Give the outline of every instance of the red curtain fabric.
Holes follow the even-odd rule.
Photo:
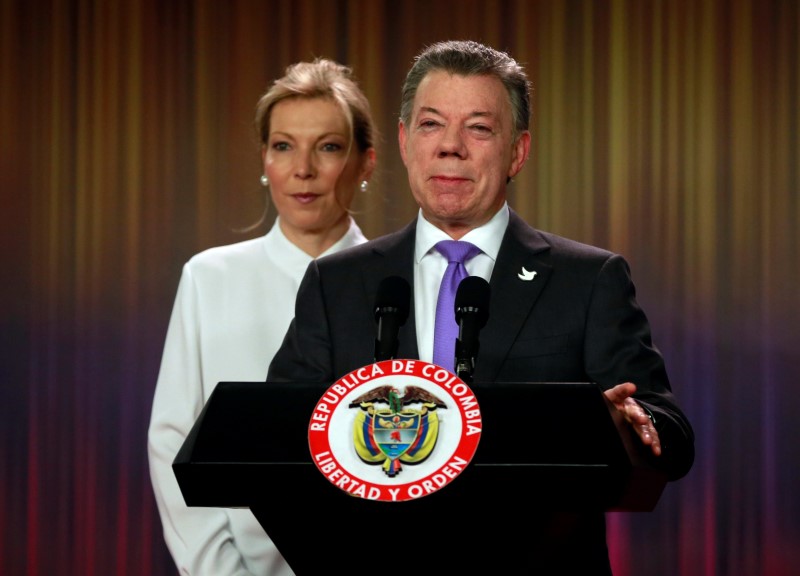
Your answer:
[[[235,233],[258,219],[263,206],[258,149],[251,128],[256,98],[291,62],[325,55],[351,65],[369,97],[382,134],[378,177],[357,203],[357,219],[370,238],[396,229],[416,214],[395,140],[400,86],[414,55],[431,41],[470,38],[507,50],[527,67],[534,87],[533,156],[512,186],[510,204],[535,226],[621,252],[630,260],[642,303],[651,317],[656,342],[666,357],[675,393],[696,428],[697,464],[686,478],[669,486],[652,514],[609,514],[609,539],[615,575],[782,576],[800,573],[799,394],[800,314],[800,7],[790,0],[551,1],[414,0],[180,1],[4,0],[0,6],[0,246],[3,264],[0,362],[0,565],[6,575],[175,574],[163,540],[147,471],[146,431],[161,349],[182,263],[198,250],[265,232]]]

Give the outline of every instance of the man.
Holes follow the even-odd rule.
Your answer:
[[[694,456],[692,428],[673,400],[662,357],[652,343],[647,319],[637,303],[627,263],[618,255],[530,228],[506,203],[506,185],[521,170],[529,154],[529,82],[522,68],[508,55],[472,41],[450,41],[432,45],[418,56],[404,83],[399,128],[399,144],[413,196],[420,207],[417,219],[400,231],[311,264],[299,290],[295,318],[269,369],[268,380],[298,380],[330,382],[372,361],[375,327],[372,307],[379,282],[390,275],[405,278],[414,289],[409,321],[400,329],[398,357],[432,361],[437,293],[448,263],[435,246],[442,240],[469,242],[479,249],[465,264],[468,273],[490,280],[491,292],[489,320],[480,333],[480,352],[474,372],[474,382],[510,381],[596,382],[651,452],[653,461],[673,480],[684,476],[692,465]],[[521,517],[519,536],[495,538],[492,528],[474,534],[475,547],[495,546],[495,567],[549,574],[610,574],[603,512],[557,513]],[[564,413],[565,426],[580,426],[581,422],[570,422],[569,406],[547,407]],[[531,498],[547,501],[548,494],[531,494]]]

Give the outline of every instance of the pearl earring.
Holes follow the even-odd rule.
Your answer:
[[[360,190],[362,193],[366,193],[368,188],[368,182],[365,180],[363,180],[360,184]]]
[[[263,187],[267,187],[269,185],[269,181],[266,175],[262,175],[260,178],[260,182]]]

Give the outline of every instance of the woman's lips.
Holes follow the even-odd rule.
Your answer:
[[[318,196],[317,194],[309,193],[301,193],[297,194],[292,195],[296,200],[302,204],[307,204],[313,202]]]

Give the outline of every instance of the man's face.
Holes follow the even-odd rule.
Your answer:
[[[411,190],[426,219],[456,239],[488,221],[502,205],[506,197],[506,180],[518,173],[527,158],[530,144],[530,134],[526,131],[512,141],[512,112],[509,97],[501,81],[493,76],[462,76],[434,70],[421,81],[416,94],[409,124],[400,123],[398,136],[402,158],[406,166]]]

